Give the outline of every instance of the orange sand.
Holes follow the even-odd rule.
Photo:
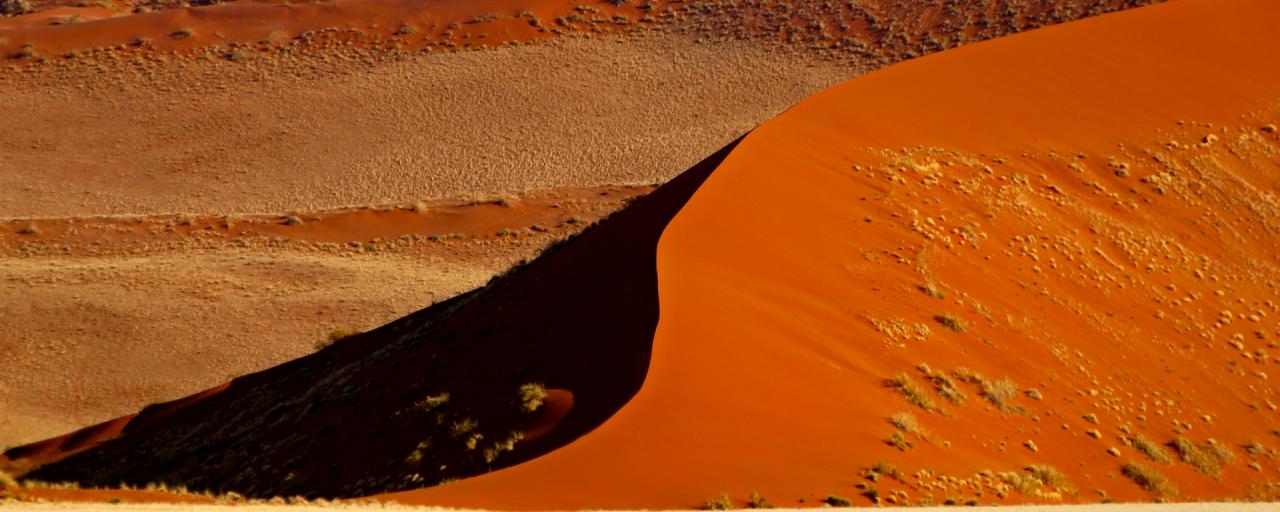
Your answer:
[[[1257,130],[1280,98],[1280,67],[1268,65],[1280,44],[1280,2],[1184,0],[1040,30],[908,62],[824,91],[750,134],[726,159],[663,233],[658,249],[660,316],[647,380],[635,398],[604,426],[547,456],[501,471],[436,488],[391,495],[408,503],[507,509],[686,508],[725,491],[739,500],[755,489],[778,505],[815,504],[829,493],[855,497],[859,469],[885,458],[909,473],[926,468],[954,477],[1051,463],[1073,478],[1082,501],[1148,499],[1142,490],[1118,474],[1121,461],[1142,459],[1118,440],[1120,424],[1164,442],[1176,435],[1241,444],[1253,438],[1269,444],[1274,410],[1274,393],[1255,358],[1244,359],[1226,342],[1234,333],[1250,333],[1247,349],[1260,347],[1251,330],[1275,332],[1276,222],[1276,134]],[[923,383],[920,362],[940,371],[963,367],[1041,390],[1045,400],[1013,399],[1027,414],[1002,413],[984,405],[976,390],[946,415],[914,409],[881,383],[901,370]],[[1256,472],[1239,459],[1217,480],[1180,465],[1155,465],[1192,498],[1240,496],[1250,484],[1278,477],[1276,461],[1263,457]],[[1208,187],[1162,196],[1138,178],[1172,167],[1185,156]],[[881,442],[893,431],[885,417],[912,410],[932,433],[915,448],[901,453]],[[897,317],[933,328],[925,340],[891,344],[871,320]],[[930,319],[949,310],[968,320],[966,333],[952,333]],[[1223,310],[1256,315],[1249,325],[1213,323]],[[1132,175],[1122,179],[1106,164],[1111,156],[1133,162]],[[933,299],[915,289],[928,280],[942,284],[949,298]],[[910,490],[912,498],[965,493],[944,486]],[[987,202],[960,192],[966,185],[990,188]],[[1090,427],[1102,430],[1101,441],[1081,434]],[[1080,419],[1091,412],[1102,418],[1098,427]],[[1212,132],[1219,146],[1195,144]],[[897,148],[919,146],[934,149],[897,154]],[[1170,419],[1188,424],[1174,434]]]

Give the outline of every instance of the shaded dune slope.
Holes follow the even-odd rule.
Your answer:
[[[375,330],[344,339],[313,355],[233,381],[227,386],[62,437],[9,450],[5,455],[11,467],[47,464],[27,474],[30,478],[100,485],[164,483],[198,489],[241,492],[253,496],[353,496],[426,485],[488,471],[540,455],[584,434],[606,420],[638,390],[647,370],[650,344],[658,313],[653,255],[660,231],[730,148],[726,148],[620,213],[485,286]],[[540,407],[528,412],[522,385],[542,384],[547,392]]]
[[[780,505],[815,505],[829,495],[892,503],[1186,499],[1269,496],[1277,477],[1274,386],[1266,379],[1276,362],[1266,352],[1277,345],[1277,250],[1280,70],[1265,65],[1280,39],[1272,28],[1280,3],[1186,0],[1068,24],[919,59],[828,89],[749,134],[665,230],[658,251],[660,315],[649,376],[639,394],[602,428],[541,459],[462,482],[390,496],[402,502],[505,509],[690,507],[724,492],[740,507],[751,490]],[[1126,476],[1144,471],[1147,477],[1142,487]]]

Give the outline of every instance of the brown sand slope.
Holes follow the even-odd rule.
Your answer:
[[[646,385],[613,419],[580,440],[538,460],[462,482],[391,496],[411,503],[522,509],[692,506],[724,492],[739,506],[753,490],[780,506],[815,505],[829,495],[896,503],[1180,499],[1275,496],[1277,478],[1274,371],[1280,305],[1276,302],[1280,172],[1280,69],[1265,65],[1279,41],[1276,2],[1186,0],[1078,22],[927,57],[826,90],[752,133],[730,154],[663,233],[658,252],[660,316]]]
[[[159,483],[260,495],[354,496],[387,490],[419,487],[519,462],[556,448],[599,425],[636,392],[645,376],[658,309],[653,250],[663,226],[725,153],[728,148],[606,222],[486,286],[364,334],[343,339],[329,349],[258,374],[249,375],[187,402],[166,403],[143,410],[140,415],[5,452],[17,469],[82,452],[31,473],[30,477],[52,481],[74,480],[96,485]],[[538,394],[521,391],[525,384],[541,384]]]
[[[54,219],[0,224],[0,367],[0,449],[43,439],[132,412],[146,405],[171,400],[310,353],[335,330],[371,328],[480,285],[492,275],[579,229],[651,188],[611,187],[547,191],[484,201],[448,201],[281,216],[178,216]]]

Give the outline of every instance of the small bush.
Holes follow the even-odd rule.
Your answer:
[[[747,508],[752,509],[771,509],[775,507],[758,493],[753,491],[749,495],[747,502]]]
[[[900,394],[911,404],[929,411],[936,409],[936,405],[925,389],[921,387],[912,380],[910,376],[903,372],[900,372],[891,379],[887,380],[885,385],[896,390]]]
[[[1163,464],[1167,464],[1172,461],[1168,456],[1166,451],[1163,447],[1140,434],[1135,434],[1129,438],[1130,443],[1134,449],[1151,461]]]
[[[1015,408],[1008,402],[1018,395],[1018,390],[1016,385],[1011,379],[1005,378],[1000,380],[990,381],[984,381],[981,387],[982,395],[990,402],[1003,410],[1012,410]]]
[[[943,291],[939,289],[935,283],[931,281],[927,281],[918,287],[920,291],[930,297],[941,299],[945,299],[946,295]]]
[[[949,313],[945,313],[940,315],[934,316],[934,320],[948,329],[958,333],[962,333],[966,331],[967,325],[961,318]]]
[[[539,383],[528,383],[520,386],[519,391],[521,407],[525,412],[532,412],[541,407],[548,394],[544,386]]]
[[[339,341],[362,333],[361,331],[351,328],[335,328],[330,332],[326,338],[316,342],[314,347],[317,351],[328,347]]]
[[[914,442],[908,439],[899,431],[894,431],[891,435],[885,442],[886,444],[904,452],[909,449],[914,447]]]
[[[181,39],[189,38],[195,34],[195,30],[190,27],[183,26],[174,31],[171,35],[176,38]]]
[[[7,16],[15,16],[25,14],[33,11],[34,9],[29,0],[0,0],[0,15]]]
[[[893,465],[880,460],[868,468],[864,468],[861,474],[866,478],[873,481],[877,481],[882,477],[888,477],[899,481],[903,481],[903,475],[900,469]]]
[[[41,230],[33,223],[28,223],[17,231],[17,233],[25,235],[37,235],[41,233]]]
[[[20,483],[10,475],[4,471],[0,471],[0,491],[5,490],[15,490],[21,487]]]
[[[406,35],[413,34],[418,32],[418,28],[412,25],[406,23],[401,25],[396,32],[397,35]]]
[[[1220,476],[1223,467],[1234,460],[1234,455],[1224,446],[1211,439],[1198,445],[1184,438],[1179,437],[1170,444],[1178,454],[1181,460],[1202,473],[1216,478]]]
[[[703,510],[729,510],[733,508],[732,502],[728,495],[722,493],[719,497],[708,498],[700,508]]]
[[[833,507],[849,507],[852,505],[852,501],[847,498],[841,496],[835,495],[830,495],[821,502],[828,504]]]
[[[1162,499],[1171,498],[1178,495],[1177,488],[1165,476],[1154,469],[1138,463],[1129,462],[1123,465],[1121,469],[1122,474],[1129,478],[1154,497]]]
[[[911,413],[904,412],[895,414],[888,419],[889,423],[899,430],[905,433],[925,437],[925,431],[919,424],[918,419]]]
[[[1075,493],[1076,489],[1074,485],[1066,474],[1052,466],[1044,465],[1031,465],[1024,469],[1044,485],[1060,492],[1071,493]]]
[[[956,405],[963,404],[967,399],[966,394],[960,390],[954,381],[944,374],[940,373],[931,374],[926,378],[934,383],[935,391],[944,399]]]

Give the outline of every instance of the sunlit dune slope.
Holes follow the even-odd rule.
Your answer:
[[[777,505],[816,505],[829,495],[896,502],[1192,499],[1273,496],[1278,478],[1273,349],[1280,340],[1277,301],[1280,162],[1280,68],[1268,65],[1280,40],[1280,4],[1269,1],[1185,0],[1036,31],[913,61],[828,89],[754,131],[727,157],[664,231],[657,254],[660,314],[647,381],[633,400],[601,428],[543,458],[474,479],[390,496],[406,502],[513,509],[689,507],[726,492],[739,507],[753,490]]]

